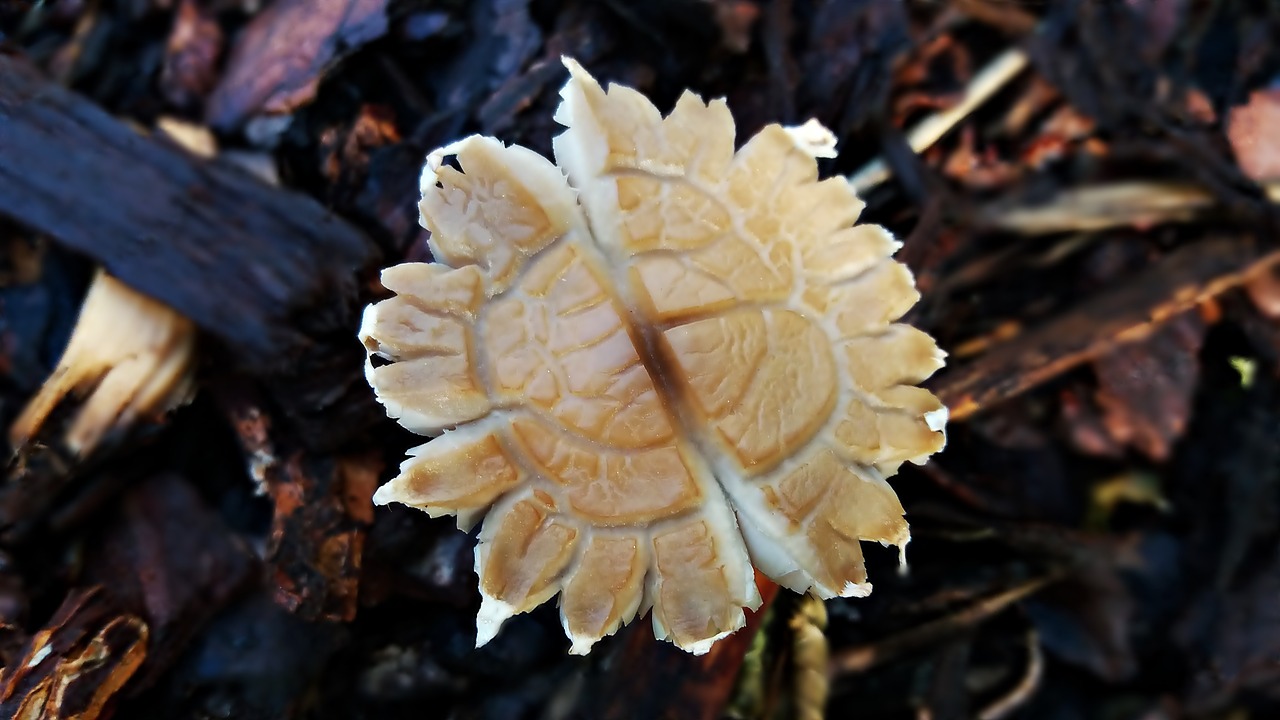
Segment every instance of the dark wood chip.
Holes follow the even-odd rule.
[[[85,99],[42,78],[37,70],[19,58],[0,55],[0,213],[95,259],[126,284],[173,307],[230,348],[236,365],[255,370],[287,368],[318,332],[349,325],[355,316],[356,273],[375,260],[374,248],[359,232],[303,195],[268,186],[229,165],[200,161],[164,142],[144,137]]]
[[[209,97],[205,118],[212,127],[222,130],[237,130],[245,121],[255,116],[287,115],[313,98],[324,74],[338,59],[387,32],[387,0],[278,0],[258,14],[233,44],[222,79]]]

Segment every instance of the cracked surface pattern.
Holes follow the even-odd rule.
[[[944,444],[945,407],[918,384],[943,365],[943,355],[928,335],[896,321],[919,299],[909,270],[891,258],[898,245],[882,227],[855,224],[863,205],[844,178],[819,180],[816,158],[832,151],[830,134],[813,123],[801,128],[766,127],[735,153],[733,119],[723,100],[706,103],[687,92],[666,119],[637,91],[614,85],[606,91],[575,62],[566,60],[570,75],[556,119],[568,129],[554,143],[557,165],[526,149],[476,135],[432,153],[423,172],[421,211],[436,262],[404,264],[384,270],[383,283],[395,296],[367,308],[360,335],[370,355],[367,378],[390,415],[410,430],[436,438],[410,451],[397,476],[378,491],[375,502],[407,504],[433,515],[456,515],[463,529],[482,523],[475,558],[482,596],[477,643],[488,642],[506,619],[558,596],[563,625],[576,654],[648,611],[657,636],[698,654],[745,623],[744,609],[759,606],[752,564],[783,586],[825,598],[869,593],[860,541],[905,545],[910,536],[901,505],[886,480],[904,461],[923,462]]]

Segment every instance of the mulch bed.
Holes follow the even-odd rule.
[[[9,0],[0,2],[0,419],[7,427],[56,365],[96,267],[183,313],[200,327],[200,390],[193,403],[78,458],[59,446],[60,415],[9,463],[0,501],[0,716],[52,718],[788,718],[806,709],[795,627],[802,600],[766,584],[769,603],[738,633],[698,659],[655,641],[646,618],[581,657],[569,657],[553,604],[512,620],[486,648],[473,649],[477,595],[470,538],[446,518],[372,506],[370,496],[417,440],[385,417],[364,380],[356,331],[362,306],[383,296],[378,268],[430,256],[416,210],[418,173],[427,151],[476,131],[549,154],[565,54],[600,78],[636,86],[665,111],[685,89],[728,100],[742,140],[766,124],[816,118],[836,132],[841,153],[821,170],[864,179],[865,218],[895,231],[924,298],[907,320],[932,333],[951,358],[929,385],[953,409],[948,448],[925,467],[907,466],[894,480],[913,527],[908,573],[898,574],[896,552],[867,547],[872,596],[827,602],[831,718],[1280,718],[1280,275],[1280,95],[1279,12],[1267,2],[1173,0],[1010,2],[991,0],[564,0]],[[918,128],[963,107],[934,138]],[[1012,68],[976,97],[994,67]]]

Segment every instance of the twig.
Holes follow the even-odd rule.
[[[1207,189],[1192,184],[1151,180],[1137,180],[1094,185],[1064,191],[1047,204],[1014,208],[993,214],[988,221],[993,228],[1025,235],[1039,235],[1066,232],[1093,232],[1117,227],[1151,225],[1192,220],[1219,202]],[[1280,201],[1280,181],[1262,185],[1271,201]]]
[[[977,108],[1004,87],[1028,65],[1029,57],[1019,48],[1014,47],[1007,50],[993,60],[972,78],[959,102],[947,110],[932,115],[913,127],[907,134],[907,142],[914,152],[919,153],[931,146]],[[848,178],[860,196],[890,178],[892,173],[883,158],[877,158]]]
[[[1022,678],[1010,691],[981,710],[978,715],[979,720],[1001,720],[1015,712],[1031,698],[1039,687],[1043,674],[1044,663],[1038,635],[1034,629],[1029,629],[1026,635],[1028,658],[1026,669]]]
[[[1057,578],[1055,574],[1031,580],[1001,593],[981,600],[958,612],[916,627],[901,634],[877,643],[852,647],[841,652],[833,658],[830,667],[833,676],[861,672],[893,658],[920,649],[972,627],[994,616],[1009,606],[1033,594]]]

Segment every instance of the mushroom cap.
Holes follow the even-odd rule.
[[[834,137],[814,121],[800,128],[766,127],[735,153],[733,119],[723,99],[707,103],[686,92],[667,118],[631,87],[602,87],[574,61],[564,61],[570,72],[555,119],[568,129],[553,142],[557,165],[527,149],[475,135],[431,153],[422,174],[420,208],[435,260],[386,268],[382,282],[395,296],[367,308],[360,333],[370,357],[366,376],[390,415],[414,432],[436,438],[411,450],[398,475],[375,493],[376,503],[402,503],[436,516],[455,515],[464,529],[483,521],[475,554],[482,598],[476,644],[492,639],[505,619],[558,596],[564,629],[576,654],[650,610],[656,635],[696,654],[745,624],[744,608],[759,607],[753,565],[782,586],[826,598],[870,593],[859,541],[905,546],[910,537],[901,506],[887,480],[905,460],[920,463],[943,446],[946,409],[918,384],[942,366],[944,355],[927,334],[896,321],[919,299],[909,270],[891,258],[899,245],[881,226],[855,224],[863,205],[845,178],[819,180],[816,157],[833,155]]]

